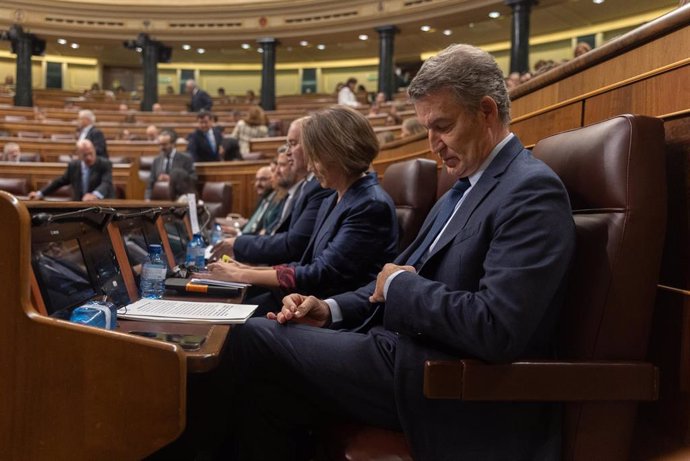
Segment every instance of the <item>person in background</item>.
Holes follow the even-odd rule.
[[[254,264],[277,264],[299,260],[306,248],[313,233],[317,214],[323,200],[332,194],[331,190],[322,189],[313,172],[309,172],[301,144],[301,125],[309,117],[303,117],[292,122],[288,130],[286,147],[287,165],[294,180],[288,190],[283,209],[272,235],[244,235],[225,239],[213,249],[212,260],[227,255],[245,263]]]
[[[574,53],[574,57],[576,58],[592,50],[591,46],[586,42],[578,42],[576,46],[573,53]]]
[[[191,156],[183,152],[178,152],[174,145],[176,134],[170,130],[163,130],[158,137],[158,143],[161,150],[159,155],[154,160],[151,167],[151,171],[145,194],[145,199],[150,199],[153,188],[156,182],[169,182],[171,173],[175,170],[182,170],[196,183],[197,177],[193,160]]]
[[[163,111],[162,106],[160,103],[157,102],[152,105],[152,112],[161,112]]]
[[[244,302],[260,305],[254,315],[262,315],[280,308],[282,298],[285,294],[298,291],[317,296],[327,296],[349,289],[353,289],[374,279],[384,264],[397,254],[398,228],[395,207],[392,200],[379,184],[376,175],[367,173],[369,166],[378,153],[378,144],[374,131],[365,116],[351,108],[338,106],[315,113],[302,123],[302,145],[312,170],[323,188],[332,189],[336,192],[322,202],[309,244],[299,259],[285,261],[279,265],[271,267],[219,262],[208,264],[209,278],[252,284]]]
[[[185,92],[191,96],[189,105],[190,109],[190,112],[198,112],[202,110],[211,111],[213,105],[213,101],[208,93],[198,87],[197,83],[192,79],[188,79],[185,84]]]
[[[347,80],[345,85],[339,90],[338,95],[338,104],[353,107],[359,107],[360,105],[354,92],[357,84],[357,79],[352,77]]]
[[[439,155],[448,173],[459,179],[433,207],[414,242],[379,273],[376,280],[359,289],[324,300],[296,293],[285,296],[280,314],[251,319],[232,331],[227,366],[233,372],[227,394],[238,397],[231,405],[238,417],[232,431],[239,437],[239,459],[306,460],[310,442],[308,431],[336,421],[349,421],[403,432],[414,460],[559,460],[562,449],[560,404],[545,402],[477,402],[426,399],[423,388],[425,361],[470,358],[495,364],[552,357],[557,337],[556,327],[567,286],[569,266],[575,251],[575,229],[567,191],[554,171],[533,156],[510,131],[510,102],[499,66],[489,53],[469,45],[454,45],[426,60],[407,89],[419,119],[429,131],[430,149]]]
[[[188,142],[187,151],[193,158],[195,162],[221,161],[219,150],[223,139],[222,133],[219,127],[214,127],[213,117],[212,113],[202,110],[197,115],[198,128],[187,137]]]
[[[380,146],[384,146],[386,144],[394,141],[395,139],[395,135],[390,131],[388,131],[378,132],[377,137]]]
[[[257,104],[257,100],[256,95],[254,91],[250,89],[251,90],[247,90],[245,97],[245,104]]]
[[[145,133],[147,142],[148,141],[157,141],[158,139],[159,132],[158,128],[154,124],[147,126]]]
[[[171,171],[168,180],[169,192],[171,200],[183,203],[187,203],[187,195],[185,194],[192,193],[197,194],[196,183],[196,175],[191,175],[183,169],[176,168]]]
[[[408,118],[402,122],[401,129],[401,138],[412,136],[422,133],[426,133],[427,131],[425,127],[421,124],[417,118]]]
[[[219,150],[219,154],[222,160],[227,161],[232,161],[243,160],[243,156],[241,155],[240,150],[239,144],[237,139],[230,137],[224,137]]]
[[[2,160],[10,162],[20,162],[21,156],[21,150],[19,144],[12,142],[7,142],[3,148],[3,153]]]
[[[42,199],[63,186],[72,185],[72,201],[90,201],[103,199],[114,198],[114,187],[112,181],[112,163],[106,158],[97,156],[92,142],[86,138],[76,142],[76,152],[81,158],[69,162],[63,175],[50,183],[39,191],[31,191],[28,197],[31,200]]]
[[[173,86],[169,85],[167,86],[166,87],[166,94],[169,95],[174,95],[175,93]]]
[[[78,113],[78,121],[77,138],[79,141],[84,140],[89,140],[95,148],[96,155],[107,159],[108,157],[107,146],[106,139],[102,131],[95,126],[96,117],[91,110],[80,110]]]
[[[258,106],[253,106],[248,109],[248,114],[246,118],[238,122],[230,135],[230,137],[238,140],[240,154],[243,156],[250,153],[250,140],[253,138],[262,138],[268,136],[268,129],[266,125],[266,117],[264,111]]]

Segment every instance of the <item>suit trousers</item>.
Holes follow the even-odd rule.
[[[309,431],[329,422],[347,420],[400,431],[393,391],[393,370],[397,336],[392,332],[376,327],[366,334],[333,330],[294,324],[285,325],[263,318],[252,318],[245,324],[233,329],[229,344],[230,376],[241,377],[242,387],[231,378],[235,426],[232,431],[239,439],[239,460],[289,460],[308,459],[310,451],[303,449]]]

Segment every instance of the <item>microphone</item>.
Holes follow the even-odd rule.
[[[90,207],[86,208],[62,213],[52,214],[44,212],[39,212],[32,216],[32,225],[40,225],[62,220],[78,217],[82,217],[88,213],[102,214],[107,215],[112,215],[116,214],[116,209],[109,207]]]
[[[148,218],[154,220],[160,215],[164,213],[164,209],[161,207],[154,207],[151,208],[130,213],[115,213],[113,220],[120,220],[143,216]]]

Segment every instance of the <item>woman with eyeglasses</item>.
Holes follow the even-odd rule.
[[[384,264],[393,260],[397,252],[398,226],[394,204],[386,192],[380,187],[375,173],[368,173],[369,166],[378,153],[378,142],[372,127],[364,116],[355,110],[342,106],[337,106],[311,115],[301,125],[301,144],[310,166],[322,186],[337,192],[323,200],[310,241],[300,260],[271,267],[250,266],[234,262],[216,262],[208,266],[212,278],[253,284],[245,302],[259,305],[255,316],[281,309],[283,295],[295,292],[323,297],[354,289],[374,279]]]

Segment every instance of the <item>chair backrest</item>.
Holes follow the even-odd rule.
[[[543,139],[534,147],[534,155],[548,164],[561,178],[569,194],[577,231],[577,248],[571,272],[566,302],[559,323],[559,353],[562,359],[587,360],[643,360],[646,354],[666,223],[666,187],[663,122],[651,117],[623,115],[585,127],[565,132]],[[635,402],[609,404],[599,402],[566,404],[563,459],[628,459],[637,406]]]
[[[24,196],[28,195],[29,191],[29,186],[26,178],[0,178],[0,190],[3,190],[17,196]]]
[[[41,157],[39,153],[27,152],[22,152],[20,155],[20,162],[41,162]]]
[[[390,195],[394,202],[400,231],[399,250],[404,250],[414,239],[436,199],[437,163],[426,159],[414,159],[390,165],[385,171],[381,187]]]
[[[232,192],[232,184],[229,182],[205,182],[202,191],[201,198],[208,209],[211,216],[211,218],[224,217],[232,211],[232,201],[233,197]]]
[[[169,183],[166,181],[156,181],[152,189],[151,196],[150,198],[153,200],[172,200],[170,193]]]
[[[17,138],[22,138],[39,139],[43,137],[43,134],[41,132],[27,131],[18,131],[17,134]]]
[[[139,159],[139,177],[142,182],[149,182],[150,174],[153,162],[158,155],[148,155],[146,156],[141,156]]]

